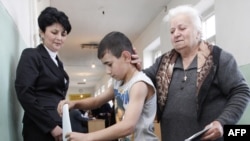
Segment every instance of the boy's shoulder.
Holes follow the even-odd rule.
[[[127,83],[123,84],[123,81],[117,80],[112,81],[114,82],[113,84],[114,88],[119,88],[117,87],[122,88],[126,88],[130,87],[134,84],[139,81],[143,81],[145,83],[153,86],[154,87],[152,80],[142,71],[140,71],[134,75]]]
[[[134,85],[135,82],[142,81],[147,84],[154,86],[152,81],[143,71],[139,71],[131,80]]]

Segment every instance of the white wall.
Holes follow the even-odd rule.
[[[14,21],[24,41],[29,47],[33,46],[34,42],[33,43],[34,39],[33,32],[34,32],[33,19],[34,14],[33,9],[35,1],[25,0],[20,1],[12,0],[1,0],[1,1],[4,6],[8,11],[9,15],[10,14]]]
[[[234,55],[239,65],[243,65],[248,64],[250,63],[249,55],[250,53],[250,39],[249,35],[250,31],[250,19],[249,15],[250,11],[250,1],[248,0],[242,0],[238,1],[234,0],[215,0],[216,25],[216,39],[217,45],[230,52]]]

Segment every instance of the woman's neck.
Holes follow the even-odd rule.
[[[181,57],[182,57],[182,61],[184,70],[186,70],[192,62],[193,60],[196,56],[199,50],[199,49],[203,44],[203,42],[199,42],[195,47],[192,47],[185,51],[180,53]]]

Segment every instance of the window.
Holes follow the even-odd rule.
[[[162,54],[161,50],[156,50],[154,54],[154,61],[159,57],[162,55]]]
[[[216,28],[215,24],[216,26],[215,22],[216,23],[215,19],[215,15],[214,14],[210,16],[203,21],[202,25],[203,39],[206,40],[211,43],[215,43]]]
[[[160,37],[158,37],[154,40],[144,49],[143,54],[143,64],[144,68],[147,68],[153,64],[155,60],[155,58],[159,56],[160,54],[161,56],[161,51],[159,51],[159,49],[161,42]]]

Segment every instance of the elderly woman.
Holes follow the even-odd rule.
[[[214,140],[219,141],[223,140],[223,125],[228,124],[236,124],[242,115],[248,103],[250,95],[249,88],[239,70],[236,62],[233,56],[217,46],[214,46],[202,40],[201,26],[201,22],[199,14],[194,8],[185,5],[170,9],[168,15],[168,20],[170,28],[171,42],[174,48],[157,59],[155,63],[144,71],[153,81],[157,88],[158,104],[158,120],[160,121],[162,140],[165,141],[182,141],[199,131],[205,128],[205,127],[209,129],[201,136],[200,135],[201,140]],[[134,63],[139,61],[138,56],[134,56]]]

